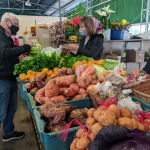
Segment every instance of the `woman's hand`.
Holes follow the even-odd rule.
[[[78,50],[79,46],[75,44],[68,44],[68,49],[71,50]]]
[[[132,71],[131,70],[130,74],[137,75],[139,75],[139,73],[143,73],[146,74],[146,73],[143,69],[140,69]]]

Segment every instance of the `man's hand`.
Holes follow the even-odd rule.
[[[30,40],[26,43],[31,46],[35,46],[35,43],[31,40]]]
[[[79,46],[75,44],[68,44],[68,49],[71,50],[78,50]]]
[[[131,70],[130,74],[137,75],[139,75],[139,73],[143,73],[146,74],[146,73],[143,69],[140,69],[132,71]]]

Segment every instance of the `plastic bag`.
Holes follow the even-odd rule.
[[[124,98],[118,101],[117,104],[119,107],[125,107],[129,108],[133,115],[137,114],[136,113],[136,110],[142,110],[141,106],[138,104],[136,104],[133,100],[132,102],[132,98],[128,96],[127,98]]]
[[[146,136],[145,132],[141,131],[137,129],[128,129],[125,127],[112,125],[112,126],[105,127],[100,130],[93,141],[91,142],[89,146],[89,150],[150,150],[150,142]]]
[[[94,64],[93,66],[96,70],[96,74],[98,77],[102,75],[102,74],[105,70],[105,68],[101,66]]]
[[[118,66],[117,64],[113,70],[115,72],[120,74],[121,76],[126,77],[127,76],[127,72],[125,68],[126,68],[126,67],[125,63],[119,63]]]
[[[51,53],[56,51],[57,52],[61,54],[62,52],[62,45],[60,45],[59,48],[47,47],[42,49],[42,52],[50,53],[51,55]]]

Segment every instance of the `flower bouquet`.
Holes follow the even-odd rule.
[[[129,29],[131,26],[131,22],[128,22],[124,19],[120,21],[119,22],[118,18],[116,22],[110,22],[111,34],[111,40],[122,40],[124,35],[124,31],[126,30],[129,31]]]
[[[62,25],[62,22],[60,21],[57,21],[53,22],[50,26],[49,31],[50,37],[50,41],[53,46],[58,46],[64,43],[65,41],[65,31]]]
[[[82,17],[78,16],[77,17],[69,19],[64,20],[63,23],[63,28],[65,29],[66,33],[66,39],[70,40],[68,41],[72,41],[76,42],[80,40],[81,36],[79,32],[79,26],[80,18]]]

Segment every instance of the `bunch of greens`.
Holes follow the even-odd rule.
[[[42,52],[34,56],[30,59],[26,59],[21,62],[22,63],[15,64],[14,69],[14,70],[13,74],[16,75],[20,74],[21,73],[25,73],[29,70],[37,71],[41,71],[43,68],[47,68],[52,69],[58,66],[61,58],[59,53],[57,52],[53,52],[51,56],[46,55],[44,52]]]
[[[74,56],[70,54],[67,54],[63,53],[59,56],[61,56],[60,62],[58,67],[60,68],[63,67],[72,68],[73,64],[77,61],[81,61],[84,60],[88,61],[92,59],[92,58],[82,55]]]

